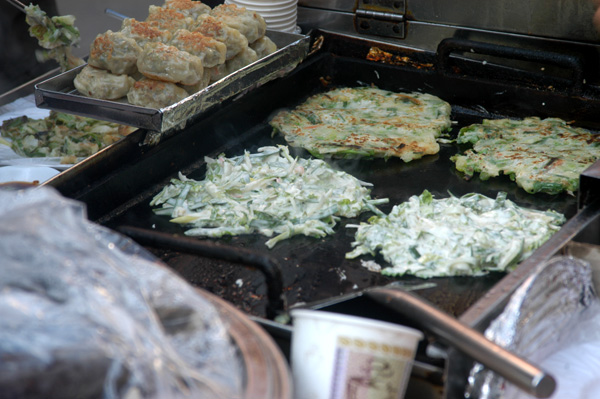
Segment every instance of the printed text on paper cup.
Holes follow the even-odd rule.
[[[402,386],[405,380],[405,373],[410,370],[409,364],[412,360],[413,354],[412,350],[398,346],[356,338],[339,336],[336,344],[335,365],[330,399],[396,399],[404,390]]]

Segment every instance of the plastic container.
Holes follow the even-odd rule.
[[[418,343],[424,337],[420,331],[400,325],[365,318],[315,310],[298,309],[290,311],[293,321],[293,329],[291,345],[291,359],[294,390],[296,399],[304,399],[381,398],[403,398],[406,389]]]
[[[0,168],[0,183],[19,182],[23,182],[40,184],[60,173],[58,170],[49,167],[39,166],[4,166]]]

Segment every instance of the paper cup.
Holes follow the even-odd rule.
[[[293,321],[293,330],[291,344],[291,360],[295,394],[295,399],[333,399],[354,398],[358,399],[403,398],[409,378],[418,342],[424,337],[420,331],[400,325],[365,318],[315,310],[298,309],[290,311]]]

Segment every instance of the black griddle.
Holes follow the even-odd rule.
[[[191,283],[219,295],[258,320],[264,319],[270,327],[275,317],[295,305],[327,309],[398,322],[398,317],[363,300],[345,301],[345,297],[370,287],[396,284],[408,289],[453,316],[460,317],[505,277],[507,273],[493,273],[479,277],[453,277],[422,279],[409,276],[395,278],[368,271],[358,259],[348,260],[343,257],[351,248],[354,230],[344,227],[368,219],[369,212],[353,219],[344,219],[336,227],[336,234],[322,239],[300,236],[283,241],[270,250],[263,244],[268,238],[256,234],[218,239],[191,238],[197,245],[188,245],[183,228],[152,212],[148,202],[180,171],[190,178],[203,179],[205,171],[204,156],[235,156],[267,145],[286,144],[281,137],[272,135],[269,119],[280,108],[292,108],[311,95],[339,86],[373,85],[392,91],[419,91],[436,95],[452,104],[453,138],[461,127],[489,118],[538,116],[543,117],[560,117],[580,126],[595,130],[599,125],[600,96],[595,88],[583,85],[574,90],[567,77],[544,76],[516,71],[454,56],[447,50],[443,68],[438,68],[440,61],[437,55],[315,30],[311,33],[314,49],[307,59],[288,75],[211,108],[193,124],[171,135],[155,146],[142,145],[145,131],[139,131],[58,176],[48,183],[64,195],[86,203],[90,219],[110,228],[130,235]],[[467,181],[448,158],[465,149],[450,143],[441,145],[441,153],[408,163],[398,159],[327,160],[335,167],[373,184],[372,198],[389,198],[390,203],[379,207],[384,212],[426,189],[437,198],[476,192],[493,197],[502,190],[518,205],[541,210],[553,209],[572,219],[578,211],[577,197],[570,195],[527,194],[506,176],[483,181],[476,176]],[[384,60],[372,60],[368,53],[374,46],[392,56]],[[305,150],[293,148],[291,154],[302,157],[310,156]]]

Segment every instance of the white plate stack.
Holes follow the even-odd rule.
[[[256,12],[264,18],[267,24],[267,28],[271,30],[286,32],[291,33],[297,32],[297,0],[226,0],[225,4],[234,4],[238,6],[243,7]]]

